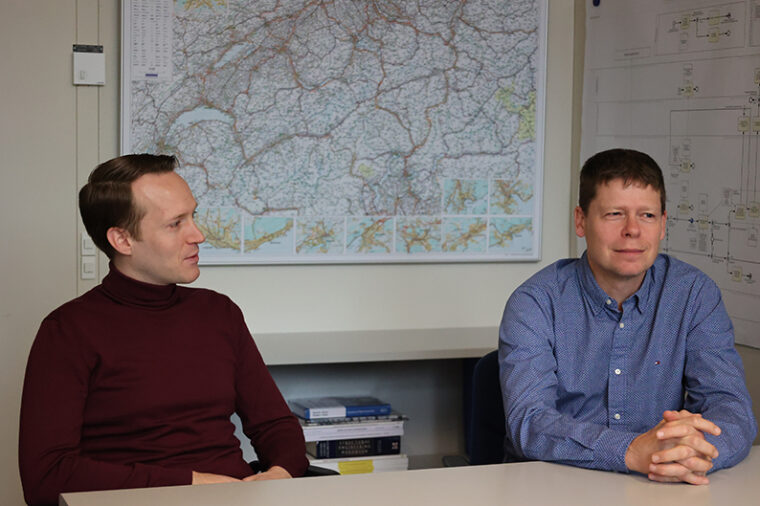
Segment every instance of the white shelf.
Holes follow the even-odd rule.
[[[353,331],[255,334],[254,338],[267,365],[308,364],[354,362],[396,361],[479,357],[498,347],[498,327],[469,327],[464,328],[379,330]]]

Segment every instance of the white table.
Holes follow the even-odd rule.
[[[197,505],[344,506],[432,505],[436,506],[539,505],[560,504],[573,506],[674,505],[687,504],[691,506],[713,505],[726,506],[760,504],[760,447],[754,447],[747,459],[734,468],[718,471],[710,476],[711,483],[705,487],[682,484],[662,484],[651,482],[643,476],[585,470],[561,465],[538,462],[435,469],[356,475],[303,478],[292,480],[196,486],[167,487],[99,492],[70,493],[61,495],[60,506],[111,506],[144,505],[193,506]]]

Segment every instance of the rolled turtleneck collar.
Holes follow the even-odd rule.
[[[109,266],[109,274],[104,278],[101,286],[105,293],[115,301],[129,306],[152,310],[161,310],[169,308],[177,302],[178,292],[176,284],[158,285],[142,282],[129,277],[120,272],[111,262]]]

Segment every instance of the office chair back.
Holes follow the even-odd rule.
[[[505,418],[499,376],[498,351],[494,350],[480,358],[474,367],[472,385],[472,407],[470,427],[470,465],[478,465],[500,463],[504,461],[504,440],[506,433]]]

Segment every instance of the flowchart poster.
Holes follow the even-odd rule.
[[[122,153],[143,152],[174,154],[199,204],[196,221],[206,237],[200,255],[203,264],[282,263],[446,262],[539,260],[540,256],[543,133],[543,100],[545,0],[400,1],[125,0],[123,4]]]
[[[628,147],[651,154],[664,171],[667,194],[667,231],[661,250],[700,268],[718,283],[736,330],[737,342],[760,347],[760,164],[760,1],[715,2],[694,0],[598,0],[586,4],[587,26],[583,111],[582,161],[603,148]]]

